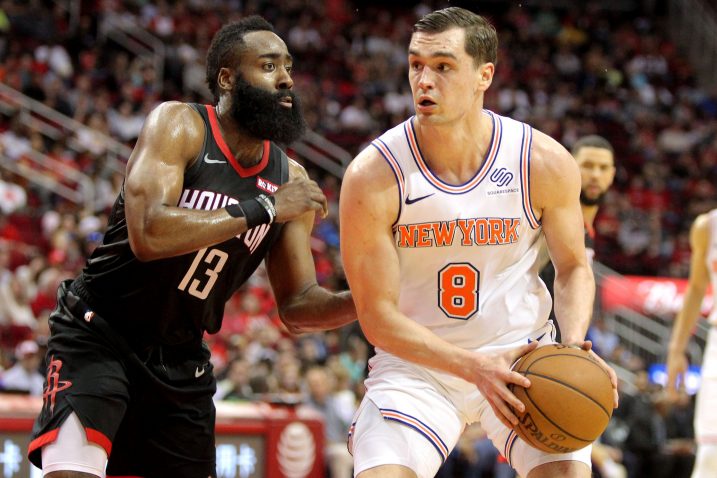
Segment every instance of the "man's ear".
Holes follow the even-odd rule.
[[[233,89],[235,77],[234,73],[231,69],[226,67],[222,67],[219,71],[217,80],[217,84],[220,90],[229,90]]]
[[[478,67],[478,76],[477,89],[480,91],[486,91],[490,85],[491,85],[495,70],[495,66],[492,62],[488,62],[483,64]]]

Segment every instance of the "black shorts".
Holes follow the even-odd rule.
[[[68,281],[58,289],[58,304],[50,318],[51,333],[47,354],[47,371],[43,407],[34,425],[28,453],[31,462],[41,468],[41,447],[55,440],[61,424],[74,411],[85,429],[88,440],[103,447],[108,455],[107,475],[153,478],[203,478],[216,476],[214,431],[215,409],[212,399],[216,386],[208,348],[200,340],[190,345],[174,346],[157,346],[140,357],[106,321],[92,311],[70,290]]]

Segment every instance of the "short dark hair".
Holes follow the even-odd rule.
[[[588,135],[580,138],[572,145],[571,152],[575,157],[581,148],[586,147],[592,147],[596,148],[605,149],[609,151],[614,154],[614,149],[610,142],[602,136],[596,135]]]
[[[484,17],[462,8],[456,7],[451,7],[427,13],[413,26],[413,32],[441,33],[447,30],[458,27],[465,30],[465,52],[474,58],[476,66],[488,62],[497,63],[498,38],[495,27]]]
[[[234,66],[238,59],[235,49],[238,46],[244,44],[244,37],[246,33],[257,31],[266,31],[275,32],[273,25],[259,15],[251,15],[235,22],[224,25],[214,36],[207,53],[206,62],[206,81],[209,88],[214,97],[216,103],[219,98],[217,79],[219,71],[222,67],[230,66]]]

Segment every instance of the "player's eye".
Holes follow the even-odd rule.
[[[271,63],[266,63],[263,65],[263,69],[266,71],[274,71],[276,67],[275,64],[270,62]]]

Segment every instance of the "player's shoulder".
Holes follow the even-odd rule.
[[[168,101],[164,101],[157,104],[150,112],[150,116],[158,116],[164,119],[185,120],[193,120],[197,119],[201,121],[201,117],[196,109],[192,107],[189,103],[173,100]]]
[[[692,227],[693,232],[701,233],[705,233],[709,230],[711,222],[715,217],[717,221],[717,209],[709,212],[704,213],[697,216],[694,221]]]
[[[308,173],[303,165],[302,166],[299,162],[287,155],[288,160],[289,172],[289,178],[294,179],[303,178],[308,179],[309,177]]]
[[[546,167],[560,168],[564,162],[568,162],[574,165],[574,159],[568,150],[555,139],[539,130],[533,129],[531,152],[531,167],[537,163],[541,166]]]
[[[379,150],[370,143],[350,162],[345,173],[344,180],[361,181],[361,182],[374,180],[390,173],[390,169],[383,156]]]
[[[200,134],[203,140],[205,125],[199,113],[187,103],[176,101],[166,101],[158,104],[151,110],[145,122],[147,127],[162,134],[166,133],[175,134],[179,133],[184,136],[191,133]]]

